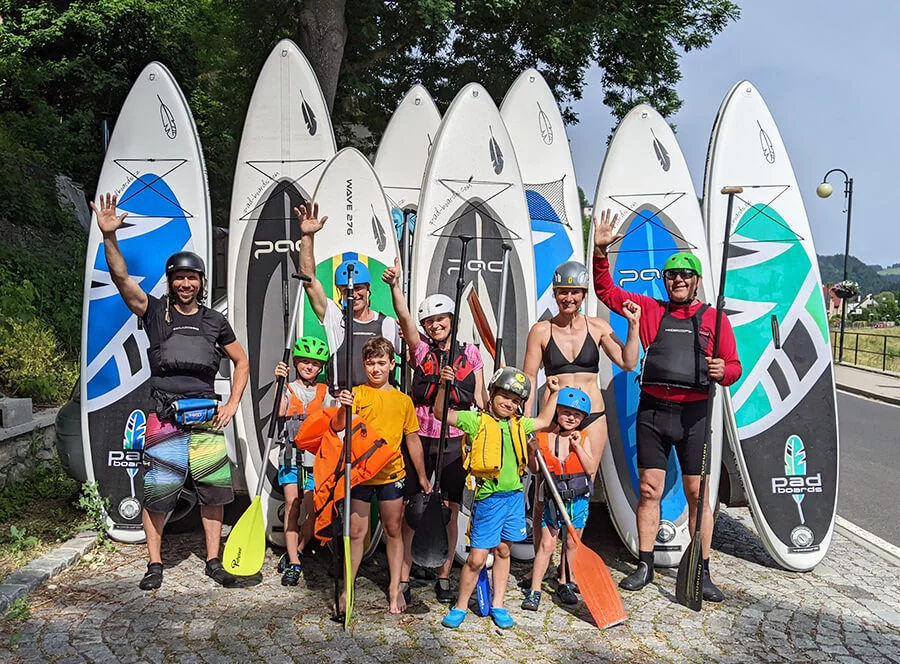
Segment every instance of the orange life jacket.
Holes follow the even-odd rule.
[[[285,417],[301,416],[305,416],[315,412],[321,410],[326,396],[328,392],[328,386],[319,382],[316,386],[316,394],[312,401],[308,404],[304,404],[290,387],[290,385],[286,386],[289,399],[288,408]]]
[[[295,439],[298,448],[315,453],[313,470],[316,486],[314,491],[315,535],[323,542],[330,540],[333,535],[330,527],[333,521],[334,507],[345,496],[343,437],[332,430],[329,422],[339,409],[335,407],[322,410],[309,416],[304,421]],[[397,454],[368,422],[359,416],[353,416],[352,421],[351,473],[350,484],[354,487],[376,476]]]
[[[549,433],[545,432],[541,432],[536,434],[540,449],[549,471],[553,476],[569,475],[586,472],[583,467],[580,459],[573,449],[570,448],[568,456],[564,461],[557,458],[554,452],[551,452],[549,448]],[[585,447],[587,440],[587,435],[585,431],[580,431],[581,439],[580,443],[581,447]]]

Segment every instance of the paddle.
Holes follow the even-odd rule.
[[[574,580],[578,583],[581,594],[597,626],[604,629],[623,622],[627,616],[616,586],[605,563],[599,555],[583,545],[573,525],[540,451],[536,451],[536,458],[543,476],[545,485],[550,491],[559,513],[565,522],[569,538],[568,558]]]
[[[351,620],[354,602],[354,584],[350,546],[351,486],[352,414],[352,406],[348,404],[345,408],[344,448],[343,452],[344,460],[344,472],[345,492],[343,504],[344,511],[343,532],[343,550],[345,599],[344,628],[348,628]],[[348,273],[347,293],[345,297],[345,338],[348,348],[345,360],[345,386],[349,391],[352,387],[353,346],[354,300],[354,264],[347,265]]]
[[[467,299],[477,332],[484,346],[492,358],[496,358],[496,342],[477,292],[474,289],[469,292]]]
[[[509,257],[512,247],[509,243],[504,242],[502,245],[503,255],[501,277],[500,300],[496,340],[496,347],[494,357],[494,365],[493,369],[494,373],[501,368],[503,340],[506,306],[506,298],[509,269]]]
[[[700,611],[702,607],[702,584],[703,568],[701,527],[704,508],[706,501],[705,496],[707,480],[707,465],[713,421],[713,406],[717,383],[710,380],[707,410],[707,425],[701,457],[701,472],[697,507],[694,530],[689,548],[683,555],[679,564],[676,582],[676,598],[677,602],[695,611]],[[715,358],[718,354],[721,324],[725,303],[724,295],[734,195],[742,193],[743,187],[723,187],[720,193],[728,195],[727,212],[722,259],[718,289],[713,347],[711,356]]]
[[[435,471],[435,481],[422,517],[414,534],[411,546],[411,557],[415,563],[424,567],[438,567],[446,561],[449,555],[449,545],[445,521],[443,515],[444,507],[440,489],[440,482],[443,463],[443,452],[448,432],[448,418],[450,402],[449,393],[450,385],[445,384],[442,416]],[[456,348],[466,261],[467,245],[473,238],[468,235],[459,235],[462,244],[454,304],[455,314],[451,325],[450,346],[447,363],[452,366],[455,360],[453,355]]]
[[[274,404],[268,427],[266,446],[262,456],[259,477],[253,501],[232,529],[226,542],[223,554],[224,567],[232,574],[239,576],[252,576],[259,572],[264,562],[266,541],[261,494],[266,475],[268,461],[273,443],[285,378],[280,376],[276,382]],[[290,318],[290,323],[286,337],[282,361],[285,365],[289,362],[293,341],[291,330],[294,328],[300,308],[302,295],[304,289],[302,283],[298,288]],[[303,282],[309,282],[311,278],[301,273],[293,276]]]

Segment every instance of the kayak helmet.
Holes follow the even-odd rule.
[[[355,285],[371,283],[371,277],[368,267],[358,260],[350,259],[343,262],[335,271],[334,280],[335,285],[339,287],[346,287],[348,284],[348,267],[352,265],[353,269],[353,282]]]
[[[435,294],[427,297],[422,301],[418,309],[418,321],[421,322],[430,317],[443,314],[455,315],[455,303],[451,298],[443,294]]]
[[[702,268],[700,260],[694,255],[688,252],[678,252],[669,257],[664,264],[663,269],[663,274],[666,270],[673,269],[689,269],[694,271],[697,275],[702,277]]]
[[[166,264],[165,272],[167,276],[176,271],[183,270],[188,270],[193,271],[205,276],[205,265],[203,260],[198,254],[188,251],[182,251],[172,255],[167,259]]]
[[[527,400],[530,394],[531,386],[530,381],[526,375],[520,370],[512,366],[508,366],[497,370],[491,379],[488,388],[490,392],[497,389],[506,391]]]
[[[302,358],[316,360],[326,363],[329,358],[329,349],[326,343],[318,338],[310,336],[298,338],[294,346],[293,353],[293,358]]]
[[[583,263],[576,261],[567,261],[556,267],[553,276],[552,284],[553,288],[578,288],[587,290],[589,283],[589,274],[587,268]]]
[[[583,391],[577,388],[570,387],[566,387],[559,390],[558,396],[557,405],[567,407],[581,412],[587,415],[591,412],[591,401],[588,395]]]

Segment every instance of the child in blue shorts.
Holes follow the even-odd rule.
[[[518,416],[530,393],[530,381],[520,370],[513,367],[506,367],[496,372],[489,383],[489,412],[449,410],[447,421],[464,432],[463,464],[467,472],[475,477],[477,486],[472,511],[469,555],[460,575],[459,592],[456,603],[441,623],[447,627],[456,628],[463,622],[471,595],[490,551],[494,551],[494,563],[492,572],[494,592],[490,616],[499,628],[510,628],[515,624],[503,604],[510,568],[510,543],[522,541],[526,537],[525,506],[521,477],[526,468],[528,457],[526,438],[531,432],[546,430],[551,426],[556,407],[556,395],[559,385],[557,377],[548,377],[546,385],[551,395],[537,419]],[[435,398],[434,413],[440,419],[442,415],[446,385],[455,379],[453,367],[444,367],[441,372],[441,386]]]
[[[284,520],[286,552],[279,561],[278,571],[283,573],[281,583],[285,586],[297,586],[302,573],[301,558],[305,546],[313,538],[314,522],[313,492],[315,487],[312,471],[313,455],[298,451],[294,443],[294,438],[302,422],[307,416],[324,408],[333,407],[337,403],[330,395],[325,384],[316,382],[322,368],[329,358],[328,346],[320,339],[313,337],[303,337],[297,340],[293,350],[293,362],[297,377],[295,381],[285,384],[278,415],[285,420],[279,439],[281,447],[279,459],[278,480],[285,497],[285,515]],[[276,377],[288,377],[288,367],[280,361],[275,369]],[[302,506],[306,515],[302,528],[298,525],[301,511],[300,486],[303,492]]]
[[[555,430],[545,433],[539,433],[535,439],[529,442],[530,458],[529,464],[533,472],[540,474],[536,454],[542,455],[574,527],[580,534],[586,524],[589,511],[589,502],[593,489],[593,479],[599,465],[599,458],[594,458],[586,431],[580,430],[580,425],[591,410],[591,400],[583,390],[564,386],[558,393]],[[525,610],[538,611],[541,595],[541,584],[553,554],[559,534],[565,531],[565,522],[548,490],[543,486],[545,496],[541,524],[540,544],[534,559],[531,581],[531,590],[527,592],[521,606]],[[564,536],[557,588],[557,595],[562,603],[572,605],[578,602],[573,581],[568,571],[567,542]]]

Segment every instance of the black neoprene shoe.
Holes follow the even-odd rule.
[[[623,589],[631,591],[636,591],[641,589],[651,582],[653,578],[653,569],[646,562],[639,562],[636,570],[631,574],[620,581],[619,586]]]
[[[708,571],[704,570],[702,578],[702,600],[716,603],[724,601],[725,597],[723,592],[712,582]]]
[[[147,571],[139,583],[140,590],[152,590],[157,589],[161,586],[163,578],[163,565],[160,563],[148,563]]]
[[[205,569],[205,574],[224,587],[230,587],[236,582],[237,578],[226,570],[222,564],[220,558],[214,558],[206,562]]]
[[[440,603],[447,604],[453,602],[456,598],[456,593],[451,588],[449,579],[439,579],[436,582],[434,587],[436,598]]]

